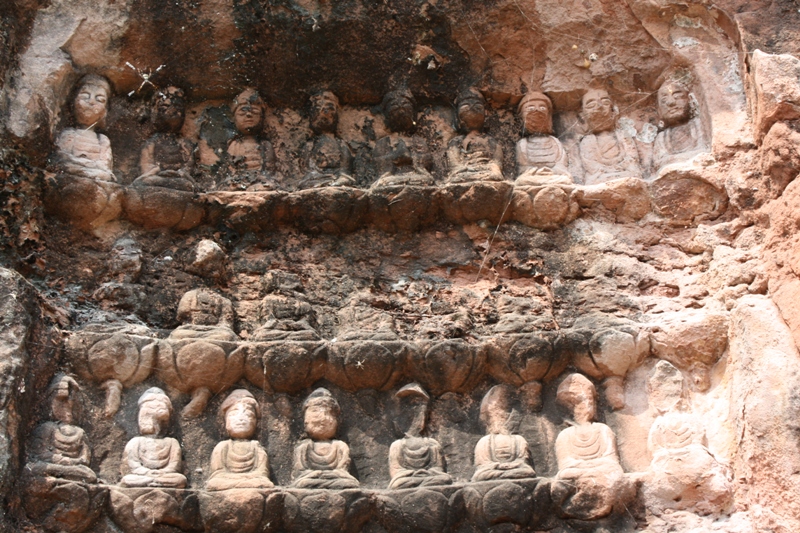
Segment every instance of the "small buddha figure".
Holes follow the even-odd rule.
[[[140,436],[132,438],[124,449],[121,466],[122,479],[120,485],[124,487],[151,487],[182,488],[186,486],[188,480],[181,472],[182,466],[181,447],[176,439],[162,436],[168,427],[172,411],[172,404],[168,396],[159,388],[153,387],[144,392],[138,401],[139,408],[138,421]]]
[[[688,160],[696,155],[708,151],[708,146],[700,119],[697,115],[696,103],[686,83],[680,80],[668,80],[662,84],[658,91],[657,102],[658,115],[660,120],[659,126],[660,130],[656,137],[653,147],[653,170],[655,174],[664,166],[674,163]]]
[[[349,448],[347,444],[334,438],[337,432],[340,413],[339,404],[327,389],[317,388],[306,400],[303,405],[304,428],[308,438],[302,440],[296,445],[294,453],[293,476],[292,486],[298,488],[321,489],[342,489],[357,488],[360,484],[348,471],[350,464]]]
[[[178,304],[177,317],[182,324],[170,334],[170,339],[176,340],[189,339],[200,339],[230,341],[238,340],[238,336],[232,330],[234,315],[231,301],[208,289],[198,289],[186,292]]]
[[[227,152],[226,178],[216,187],[221,190],[256,191],[275,190],[281,188],[275,176],[275,156],[272,143],[268,140],[261,137],[267,109],[265,104],[256,90],[248,88],[236,97],[231,105],[231,109],[238,134],[228,143]]]
[[[271,270],[265,277],[264,287],[269,293],[262,301],[259,307],[259,315],[264,324],[253,333],[253,339],[261,341],[311,341],[320,339],[317,329],[318,325],[315,311],[303,293],[303,287],[297,275],[277,270]]]
[[[108,310],[117,309],[133,311],[138,310],[146,298],[143,286],[137,283],[142,267],[141,255],[142,251],[138,244],[131,237],[125,236],[116,240],[111,249],[108,261],[108,280],[99,287],[92,295],[95,300],[99,301],[101,307]]]
[[[340,327],[337,336],[340,341],[364,340],[385,341],[399,340],[394,317],[383,309],[390,307],[390,302],[381,296],[369,290],[363,290],[354,294],[343,308],[339,310],[337,316]]]
[[[217,444],[212,453],[209,478],[206,483],[206,489],[210,491],[245,488],[257,489],[274,487],[269,478],[269,467],[267,453],[258,441],[252,439],[257,427],[260,416],[260,409],[258,403],[250,392],[244,389],[239,389],[232,392],[220,406],[220,413],[224,419],[226,431],[230,438]]]
[[[459,125],[463,134],[455,137],[448,143],[447,158],[449,169],[447,179],[447,183],[460,183],[480,181],[504,181],[502,170],[503,151],[501,145],[492,137],[482,132],[485,119],[485,100],[481,92],[474,88],[470,88],[460,93],[456,102]]]
[[[614,432],[606,425],[595,421],[596,411],[595,386],[582,374],[570,374],[557,388],[557,402],[573,411],[574,425],[560,432],[555,443],[558,468],[556,479],[563,483],[554,483],[551,490],[554,503],[559,504],[563,513],[568,517],[586,520],[601,518],[610,514],[617,504],[625,503],[631,496],[632,487],[625,478],[619,460]]]
[[[517,108],[518,114],[522,120],[525,136],[516,143],[516,155],[518,176],[516,180],[516,185],[531,186],[553,184],[558,183],[571,184],[573,180],[568,169],[568,156],[560,141],[553,135],[553,106],[550,98],[540,92],[531,91],[524,95]]]
[[[51,414],[55,421],[46,422],[35,429],[29,454],[29,462],[26,468],[36,475],[94,484],[98,478],[89,466],[92,454],[84,430],[75,424],[80,405],[75,396],[80,387],[73,377],[59,373],[53,380],[49,388],[49,395],[51,399]]]
[[[648,393],[650,404],[658,415],[650,430],[648,438],[648,448],[652,454],[651,473],[645,480],[643,491],[649,508],[655,511],[663,509],[695,509],[703,513],[723,512],[731,501],[732,493],[730,469],[715,458],[705,445],[705,429],[701,420],[688,411],[685,381],[680,371],[667,361],[660,360],[648,380]]]
[[[433,186],[434,181],[430,171],[434,164],[425,139],[413,133],[416,125],[416,102],[410,91],[404,89],[390,92],[385,95],[383,102],[383,110],[391,133],[377,141],[373,150],[373,156],[379,178],[372,184],[371,189],[396,186]]]
[[[579,144],[579,153],[584,172],[584,184],[591,185],[603,183],[611,180],[630,177],[641,178],[642,174],[638,153],[634,140],[626,136],[617,126],[618,111],[607,91],[600,89],[591,89],[582,97],[581,118],[590,132],[583,136]]]
[[[517,479],[532,478],[537,475],[530,463],[530,456],[528,446],[524,437],[512,433],[517,413],[512,408],[513,390],[507,385],[496,385],[489,390],[482,400],[480,408],[480,418],[488,432],[477,444],[475,450],[475,471],[471,481],[480,481],[500,479]]]
[[[403,387],[394,396],[402,405],[396,421],[398,428],[404,433],[404,437],[393,442],[389,451],[389,467],[391,479],[388,488],[397,489],[453,484],[451,476],[445,472],[444,454],[440,445],[435,439],[423,436],[427,419],[430,397],[418,383],[412,383]]]
[[[60,171],[73,176],[115,182],[116,179],[112,171],[113,165],[112,153],[109,138],[96,131],[105,127],[105,121],[108,109],[108,101],[111,95],[111,86],[105,78],[95,75],[86,75],[80,80],[72,107],[77,128],[67,128],[61,132],[56,141],[57,152],[55,158],[56,165]]]
[[[352,154],[346,142],[336,137],[339,111],[339,100],[331,91],[323,91],[311,96],[311,106],[310,125],[316,137],[306,146],[306,153],[305,157],[307,172],[298,185],[298,189],[305,189],[332,186],[355,186],[355,180],[349,175],[352,162]]]
[[[154,186],[192,192],[196,188],[192,174],[194,170],[196,148],[194,144],[180,135],[185,119],[185,92],[177,87],[170,86],[163,90],[156,91],[153,97],[151,114],[153,126],[156,132],[145,144],[140,154],[140,167],[141,175],[133,182],[133,186]]]

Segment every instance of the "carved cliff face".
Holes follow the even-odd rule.
[[[160,436],[166,428],[168,424],[170,416],[170,410],[167,404],[163,400],[153,399],[142,403],[139,409],[138,419],[138,423],[140,434],[146,436]]]
[[[251,406],[244,402],[239,402],[227,410],[225,418],[225,424],[226,430],[230,437],[236,439],[246,439],[252,437],[257,427],[258,420],[255,411]]]
[[[531,98],[522,104],[519,114],[523,122],[524,131],[526,135],[549,134],[552,132],[552,115],[550,102],[544,98]]]
[[[319,403],[311,403],[306,409],[304,416],[304,424],[305,430],[309,437],[315,440],[330,440],[334,438],[338,429],[338,420],[334,411],[330,406]]]
[[[263,111],[261,107],[257,105],[246,104],[238,107],[234,114],[234,121],[237,131],[244,135],[257,135],[261,130],[263,119]]]
[[[458,110],[458,116],[459,122],[463,130],[467,131],[479,131],[483,128],[485,120],[485,106],[483,102],[476,98],[470,98],[459,101]]]
[[[598,133],[613,130],[616,126],[617,113],[613,103],[607,91],[603,90],[589,90],[583,97],[581,115],[587,126],[588,131],[592,133]]]
[[[185,114],[185,105],[183,91],[175,87],[169,87],[163,91],[158,92],[155,97],[153,108],[153,123],[156,130],[160,132],[178,133],[183,125]]]
[[[89,83],[85,83],[79,90],[73,103],[73,108],[76,121],[82,128],[88,128],[102,123],[106,117],[107,111],[107,104],[109,96],[107,89],[99,84]]]
[[[689,121],[691,117],[690,97],[689,93],[683,85],[675,82],[667,82],[659,88],[657,101],[659,118],[663,122],[665,127],[670,127],[685,123]]]
[[[317,133],[335,133],[338,123],[339,107],[338,102],[335,98],[332,93],[325,92],[313,98],[312,103],[310,120],[310,124],[313,130]]]

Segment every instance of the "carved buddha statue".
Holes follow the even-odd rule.
[[[253,339],[261,341],[301,341],[318,340],[316,312],[302,292],[302,285],[297,275],[278,270],[271,270],[265,277],[264,287],[269,293],[262,301],[259,307],[259,315],[264,324],[253,333]]]
[[[574,424],[560,432],[555,443],[558,471],[556,479],[563,483],[555,483],[551,490],[554,501],[560,505],[563,513],[569,517],[588,520],[604,517],[611,513],[616,504],[625,502],[630,495],[631,486],[625,478],[619,460],[614,432],[606,425],[595,421],[596,411],[595,386],[582,374],[570,374],[557,388],[557,402],[572,411]]]
[[[338,124],[339,106],[339,99],[331,91],[323,91],[311,96],[311,105],[310,124],[315,136],[308,144],[305,149],[305,160],[307,173],[298,185],[298,189],[304,189],[331,186],[355,186],[355,180],[349,175],[352,162],[352,154],[346,142],[336,137],[336,132]]]
[[[568,156],[560,141],[553,134],[553,123],[552,118],[553,106],[551,100],[543,93],[532,91],[525,94],[519,103],[517,110],[522,121],[525,136],[516,143],[516,156],[518,176],[516,180],[516,186],[531,186],[559,183],[569,184],[573,181],[568,168]]]
[[[363,340],[390,341],[399,339],[397,332],[394,317],[383,309],[389,306],[389,301],[367,289],[355,293],[344,307],[339,310],[337,317],[340,325],[337,337],[340,341]]]
[[[480,408],[480,417],[487,430],[487,434],[478,441],[475,450],[475,471],[471,481],[481,481],[499,479],[516,479],[532,478],[537,475],[530,463],[530,455],[526,440],[522,436],[511,433],[517,413],[512,409],[512,389],[507,385],[496,385],[489,390],[482,400]]]
[[[659,89],[657,99],[657,106],[660,122],[659,126],[661,131],[657,134],[653,147],[653,170],[655,174],[664,166],[674,163],[688,160],[696,155],[708,151],[708,146],[700,119],[697,115],[695,101],[684,81],[676,80],[667,80]]]
[[[167,429],[172,412],[172,405],[168,396],[159,388],[153,387],[144,392],[138,401],[139,408],[138,421],[140,436],[132,438],[124,449],[121,467],[122,479],[120,483],[122,487],[155,487],[182,488],[186,486],[188,480],[181,472],[182,466],[181,447],[176,439],[162,436]]]
[[[53,380],[49,388],[49,394],[51,398],[51,413],[54,420],[46,422],[34,429],[27,468],[36,475],[90,483],[95,483],[98,478],[89,466],[91,461],[91,451],[84,430],[75,424],[80,403],[76,401],[75,395],[79,389],[77,382],[69,375],[59,374]]]
[[[294,453],[293,476],[292,486],[297,488],[336,489],[358,488],[359,483],[348,471],[350,464],[349,448],[347,444],[334,438],[337,432],[340,412],[339,404],[326,388],[317,388],[306,400],[303,405],[304,428],[308,438],[302,440],[296,445]]]
[[[228,341],[238,340],[238,336],[232,330],[234,316],[232,303],[226,298],[208,289],[197,289],[185,293],[178,304],[177,317],[183,324],[170,333],[170,339],[176,340],[189,339],[202,339]]]
[[[95,75],[86,75],[80,81],[72,105],[73,112],[77,128],[65,128],[57,138],[55,162],[59,171],[74,176],[114,182],[117,180],[112,172],[113,164],[112,151],[108,137],[96,132],[105,126],[108,102],[111,95],[111,86],[105,78]]]
[[[599,89],[588,90],[582,99],[581,119],[590,131],[580,139],[579,148],[580,157],[584,172],[584,184],[589,185],[603,183],[614,179],[630,177],[641,178],[642,174],[637,148],[634,140],[624,134],[617,126],[618,111],[607,91]]]
[[[268,140],[261,137],[267,109],[265,104],[256,90],[248,88],[236,97],[230,106],[237,134],[227,145],[225,170],[226,176],[217,188],[221,190],[258,191],[281,189],[275,175],[275,156],[272,143]]]
[[[481,181],[503,181],[502,166],[503,153],[501,145],[492,137],[482,132],[485,119],[485,99],[478,89],[470,88],[460,93],[456,102],[458,119],[462,134],[455,137],[448,143],[447,158],[449,169],[447,179],[447,183],[459,183]]]
[[[371,189],[395,186],[432,186],[434,181],[430,171],[433,161],[426,142],[423,138],[413,133],[416,125],[416,102],[409,90],[396,90],[386,94],[383,101],[383,110],[391,133],[377,141],[373,150],[373,157],[379,179],[372,184]]]
[[[151,116],[156,133],[145,143],[140,156],[140,167],[141,175],[133,182],[134,186],[148,185],[193,192],[195,184],[192,174],[194,170],[196,148],[194,144],[180,135],[185,119],[185,94],[182,89],[171,86],[161,91],[157,91],[153,97]]]
[[[206,489],[211,491],[244,488],[270,488],[274,486],[269,477],[269,467],[267,453],[258,441],[252,439],[257,427],[260,416],[260,409],[258,403],[250,392],[244,389],[239,389],[232,392],[220,406],[220,413],[225,421],[225,428],[230,438],[217,444],[212,453],[210,467],[210,474],[206,484]]]
[[[444,455],[440,445],[435,439],[423,436],[427,419],[430,397],[418,383],[412,383],[401,388],[395,396],[401,406],[396,420],[398,427],[404,434],[403,438],[393,442],[389,451],[389,468],[391,479],[388,488],[393,489],[410,488],[424,486],[447,485],[452,483],[452,477],[445,472]]]

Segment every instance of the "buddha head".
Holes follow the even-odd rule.
[[[335,133],[338,125],[339,101],[335,94],[329,91],[322,91],[312,96],[310,100],[311,105],[310,116],[310,123],[312,130],[316,133]]]
[[[185,94],[183,90],[177,87],[171,86],[163,90],[156,91],[153,97],[151,114],[154,127],[158,132],[177,133],[181,130],[185,117]]]
[[[256,135],[261,132],[266,114],[266,106],[263,100],[257,91],[251,88],[247,88],[235,98],[231,105],[231,111],[233,115],[236,128],[240,134],[249,136]]]
[[[233,320],[233,309],[231,301],[208,289],[195,289],[184,294],[178,306],[177,317],[183,324],[187,324],[210,326],[231,327]]]
[[[602,89],[591,89],[583,95],[582,101],[581,118],[591,133],[597,133],[614,130],[616,127],[616,122],[619,111],[612,101],[607,91]]]
[[[489,434],[511,434],[517,413],[513,410],[514,395],[514,391],[509,385],[501,384],[493,387],[487,392],[482,401],[480,407],[480,419]]]
[[[675,410],[679,410],[684,407],[685,399],[685,381],[680,370],[667,361],[662,360],[657,363],[650,376],[647,386],[649,400],[654,409],[660,414]]]
[[[74,424],[77,420],[80,403],[75,401],[75,393],[81,389],[73,377],[65,374],[57,374],[53,379],[48,389],[49,396],[51,399],[51,412],[54,419],[65,424]]]
[[[338,403],[328,390],[324,388],[318,388],[310,394],[303,404],[304,427],[308,436],[314,440],[324,441],[333,439],[337,432],[338,428],[338,421],[340,414],[340,407]]]
[[[138,422],[140,434],[146,436],[159,436],[166,430],[173,411],[172,404],[169,398],[161,388],[153,387],[144,392],[138,400],[139,411],[138,416]]]
[[[395,423],[397,431],[409,437],[417,437],[421,436],[424,430],[428,413],[428,409],[430,397],[426,391],[417,383],[411,383],[401,388],[395,395],[397,402],[397,410],[395,418]]]
[[[99,129],[105,127],[105,121],[108,109],[108,101],[112,93],[110,83],[103,77],[96,75],[90,74],[81,78],[73,102],[73,111],[77,124],[82,127],[87,129],[97,126]]]
[[[415,114],[416,102],[411,92],[407,89],[399,89],[388,93],[384,96],[382,107],[390,129],[396,132],[409,132],[413,130],[416,124],[415,119]]]
[[[238,389],[230,393],[220,407],[219,411],[225,422],[225,429],[229,436],[234,439],[250,439],[255,433],[260,415],[260,409],[258,403],[250,392],[244,389]]]
[[[126,236],[118,239],[114,243],[112,247],[109,259],[109,270],[113,277],[120,277],[127,282],[132,282],[138,279],[141,272],[142,264],[141,258],[142,250],[133,238]]]
[[[552,134],[553,130],[552,114],[553,108],[551,100],[544,93],[532,91],[525,94],[519,103],[517,108],[518,114],[522,120],[525,135],[547,135]]]
[[[660,121],[663,127],[673,127],[687,122],[692,118],[693,114],[690,91],[688,87],[683,81],[677,80],[668,80],[662,84],[657,93],[657,108]]]
[[[481,92],[475,88],[470,88],[460,92],[456,101],[458,121],[462,129],[466,131],[478,131],[482,130],[485,120],[485,110],[486,104],[485,99]]]
[[[596,393],[595,388],[589,379],[581,374],[574,373],[569,375],[558,387],[556,397],[558,403],[572,411],[574,421],[578,424],[587,424],[593,422],[596,416]]]

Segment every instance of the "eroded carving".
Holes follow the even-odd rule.
[[[589,185],[600,184],[611,180],[623,178],[642,178],[642,173],[637,148],[634,140],[624,134],[617,126],[618,111],[607,91],[600,89],[592,89],[585,93],[582,99],[581,117],[589,132],[580,139],[579,151],[584,173],[584,184]]]
[[[250,392],[244,389],[239,389],[232,392],[220,406],[220,413],[225,421],[225,429],[230,438],[217,444],[211,456],[210,474],[206,484],[206,489],[211,491],[248,488],[269,488],[274,486],[269,477],[269,466],[267,453],[257,440],[251,440],[256,431],[260,415],[260,409],[258,403]]]
[[[525,136],[516,143],[516,156],[518,176],[516,180],[516,186],[533,186],[557,183],[572,184],[572,178],[569,170],[568,155],[561,143],[553,134],[553,122],[552,118],[553,106],[551,100],[543,93],[532,91],[525,94],[518,105],[517,111],[522,121]]]
[[[512,409],[513,391],[508,385],[496,385],[489,390],[481,402],[480,411],[481,422],[485,425],[487,433],[476,445],[474,457],[476,468],[471,481],[480,481],[500,479],[520,479],[536,477],[535,471],[530,463],[530,456],[526,440],[521,435],[513,434],[514,427],[518,422],[518,413]]]
[[[298,185],[298,189],[304,189],[331,186],[355,186],[355,180],[349,175],[352,162],[352,154],[346,142],[336,137],[339,111],[339,100],[331,91],[323,91],[311,97],[310,124],[315,136],[305,147],[305,153],[306,174]]]
[[[340,410],[339,404],[326,388],[317,388],[306,400],[303,405],[304,428],[308,438],[302,440],[296,445],[294,453],[293,476],[292,486],[299,488],[334,489],[358,488],[359,483],[348,471],[350,464],[349,448],[347,444],[334,438],[338,430]]]
[[[269,293],[261,302],[259,309],[259,317],[263,324],[253,333],[253,339],[261,341],[312,341],[320,339],[317,329],[318,325],[315,311],[303,293],[303,286],[298,276],[284,271],[274,270],[266,274],[264,280],[264,288]]]
[[[559,386],[557,392],[557,402],[570,409],[573,415],[574,425],[559,432],[555,445],[558,468],[556,479],[551,488],[553,500],[565,517],[589,520],[601,518],[610,514],[614,509],[627,502],[633,495],[633,485],[625,478],[619,459],[614,432],[606,425],[595,421],[596,415],[595,387],[589,380],[580,374],[570,374]]]
[[[253,89],[248,88],[238,95],[231,104],[231,111],[237,132],[236,136],[228,143],[224,165],[224,178],[217,186],[218,190],[256,191],[275,190],[281,188],[275,173],[275,156],[273,147],[270,141],[262,137],[267,108],[259,93]]]
[[[653,170],[656,174],[664,167],[671,164],[688,160],[695,156],[708,150],[708,145],[698,112],[696,99],[690,91],[690,87],[685,79],[672,79],[664,82],[659,89],[657,95],[657,107],[661,131],[657,134],[653,147]]]
[[[470,88],[461,92],[458,96],[456,106],[458,121],[462,133],[449,141],[447,150],[448,172],[447,183],[463,183],[481,181],[503,181],[502,166],[503,155],[502,146],[492,137],[483,132],[486,102],[481,92],[474,88]]]
[[[181,447],[177,439],[162,436],[168,428],[172,412],[172,404],[169,398],[160,388],[153,387],[144,392],[138,400],[139,409],[138,422],[140,435],[130,440],[124,450],[121,465],[122,478],[119,485],[123,487],[151,487],[184,488],[188,481],[182,473],[182,456]]]
[[[440,445],[435,439],[423,436],[428,415],[429,395],[416,382],[401,388],[394,396],[401,405],[395,426],[404,433],[404,437],[393,442],[389,451],[389,468],[391,479],[388,488],[395,489],[452,484],[452,477],[445,472],[444,455]]]
[[[432,186],[435,182],[430,172],[433,162],[428,146],[422,137],[414,134],[416,115],[416,101],[410,91],[403,89],[387,93],[383,101],[383,111],[391,133],[376,142],[373,153],[378,179],[372,185],[372,189],[396,186]]]

